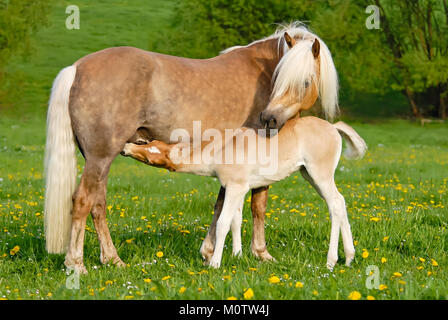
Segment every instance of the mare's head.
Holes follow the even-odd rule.
[[[284,52],[273,74],[273,89],[268,106],[260,115],[261,122],[268,129],[280,129],[286,121],[294,117],[304,110],[310,109],[319,98],[326,117],[332,119],[338,109],[338,79],[331,55],[326,45],[316,36],[302,27],[285,29],[279,39],[279,49]]]

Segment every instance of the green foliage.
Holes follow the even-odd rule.
[[[297,20],[297,13],[302,11],[303,3],[298,1],[268,0],[263,1],[253,0],[186,0],[178,3],[177,13],[174,18],[171,32],[165,34],[153,44],[154,49],[171,54],[200,58],[215,56],[222,50],[228,47],[245,44],[272,34],[277,24],[291,22]],[[306,20],[306,15],[301,18]]]
[[[0,0],[0,71],[10,56],[16,52],[22,50],[22,53],[29,53],[30,48],[29,43],[31,33],[47,23],[47,16],[51,1],[45,0]]]
[[[332,52],[345,92],[352,91],[380,94],[386,94],[392,91],[403,93],[411,104],[415,116],[425,115],[446,117],[448,98],[448,59],[447,55],[448,47],[448,9],[446,0],[423,0],[375,1],[351,0],[291,1],[269,0],[262,1],[250,0],[189,0],[179,3],[177,16],[174,21],[175,36],[167,37],[169,46],[162,40],[157,48],[168,53],[193,57],[208,57],[213,56],[226,47],[245,44],[271,34],[275,28],[275,23],[298,21],[309,22],[309,26],[326,42]],[[381,21],[379,29],[369,29],[365,26],[368,15],[365,8],[370,4],[375,4],[380,10]]]

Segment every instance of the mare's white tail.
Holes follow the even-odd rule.
[[[76,184],[77,165],[75,149],[75,144],[68,107],[69,102],[70,90],[76,74],[76,66],[69,66],[60,71],[53,84],[47,116],[47,135],[45,153],[45,179],[46,183],[44,216],[45,224],[46,250],[50,253],[62,253],[66,251],[70,237],[71,221],[72,199]]]
[[[365,142],[354,129],[345,123],[340,121],[333,125],[347,142],[347,146],[344,152],[344,156],[348,159],[359,159],[363,157],[367,149],[367,146]]]

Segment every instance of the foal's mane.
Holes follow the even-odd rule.
[[[240,48],[245,48],[264,41],[273,39],[277,39],[277,46],[278,52],[281,58],[274,72],[273,78],[273,89],[271,98],[280,96],[288,90],[295,90],[299,97],[302,97],[304,92],[304,81],[318,80],[318,90],[322,108],[327,118],[332,119],[338,111],[338,87],[339,87],[337,74],[331,54],[325,43],[315,34],[310,31],[303,23],[297,21],[287,25],[280,25],[272,35],[253,42],[245,46],[236,46],[225,49],[220,54],[228,53]],[[317,79],[315,71],[315,61],[311,51],[311,46],[316,38],[320,44],[320,77]],[[290,50],[284,38],[286,32],[298,41]]]

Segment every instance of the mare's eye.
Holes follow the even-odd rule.
[[[305,80],[304,86],[306,87],[304,88],[308,88],[310,83],[310,81],[309,80]]]

